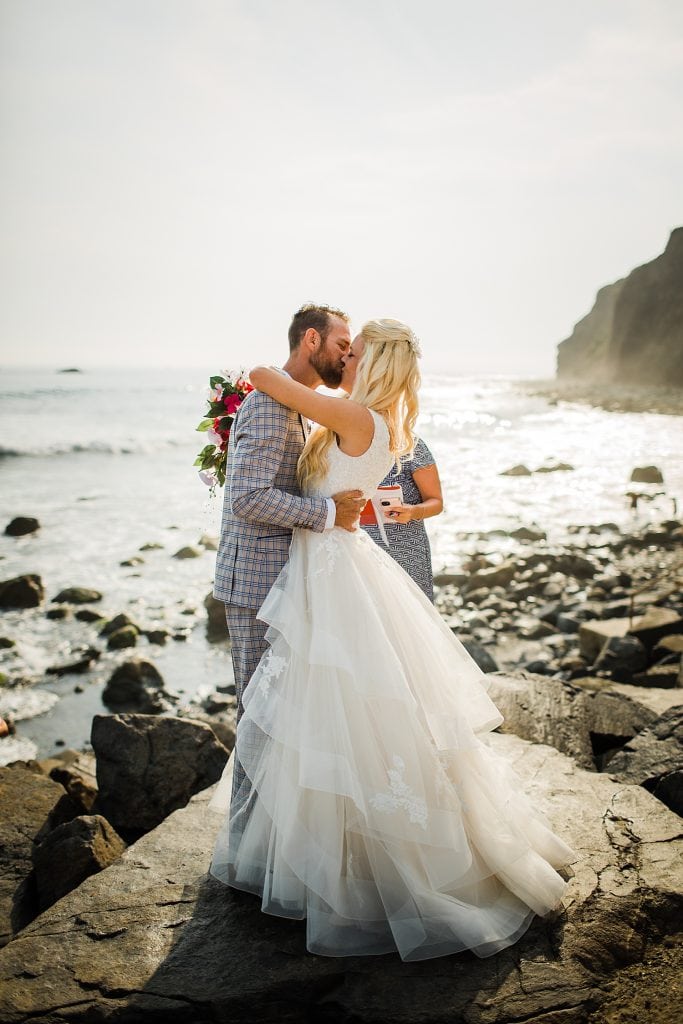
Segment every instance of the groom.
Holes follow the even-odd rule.
[[[216,564],[214,597],[225,603],[227,624],[232,644],[232,658],[238,707],[237,721],[243,712],[242,694],[267,646],[265,635],[268,626],[255,616],[287,559],[294,526],[321,532],[336,525],[352,531],[363,501],[361,491],[345,491],[328,498],[302,497],[295,472],[309,429],[302,417],[263,393],[254,391],[242,402],[232,427],[227,454],[228,465],[220,541]],[[344,359],[351,345],[348,315],[328,306],[305,305],[294,316],[289,329],[289,357],[283,368],[293,379],[313,389],[323,384],[336,389],[341,381]],[[249,799],[249,782],[239,761],[235,758],[231,815]]]

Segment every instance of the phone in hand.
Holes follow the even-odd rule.
[[[400,508],[403,504],[403,491],[401,485],[391,485],[384,487],[379,487],[376,491],[376,500],[382,511],[391,515],[392,508]]]

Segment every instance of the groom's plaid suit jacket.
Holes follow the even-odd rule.
[[[254,391],[244,401],[233,424],[228,447],[227,470],[220,543],[216,562],[214,597],[227,604],[252,609],[259,608],[288,557],[292,529],[297,526],[323,532],[327,516],[327,504],[324,498],[306,498],[301,496],[296,477],[296,466],[305,442],[305,431],[300,416],[261,392]]]

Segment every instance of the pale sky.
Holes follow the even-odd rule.
[[[423,340],[423,370],[552,376],[556,346],[591,307],[597,289],[661,253],[673,227],[683,224],[683,3],[665,0],[296,0],[0,0],[0,365],[232,366],[284,360],[290,315],[304,301],[326,302],[348,310],[356,328],[375,315],[406,320]]]

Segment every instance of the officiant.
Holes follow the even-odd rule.
[[[421,438],[417,438],[414,450],[402,458],[399,471],[394,466],[379,486],[390,488],[401,487],[403,496],[403,503],[390,505],[382,514],[382,525],[377,524],[377,513],[370,508],[367,515],[361,517],[361,526],[375,542],[381,545],[410,576],[432,602],[434,598],[433,589],[433,574],[429,539],[423,521],[443,512],[442,488],[436,462],[429,448]]]

